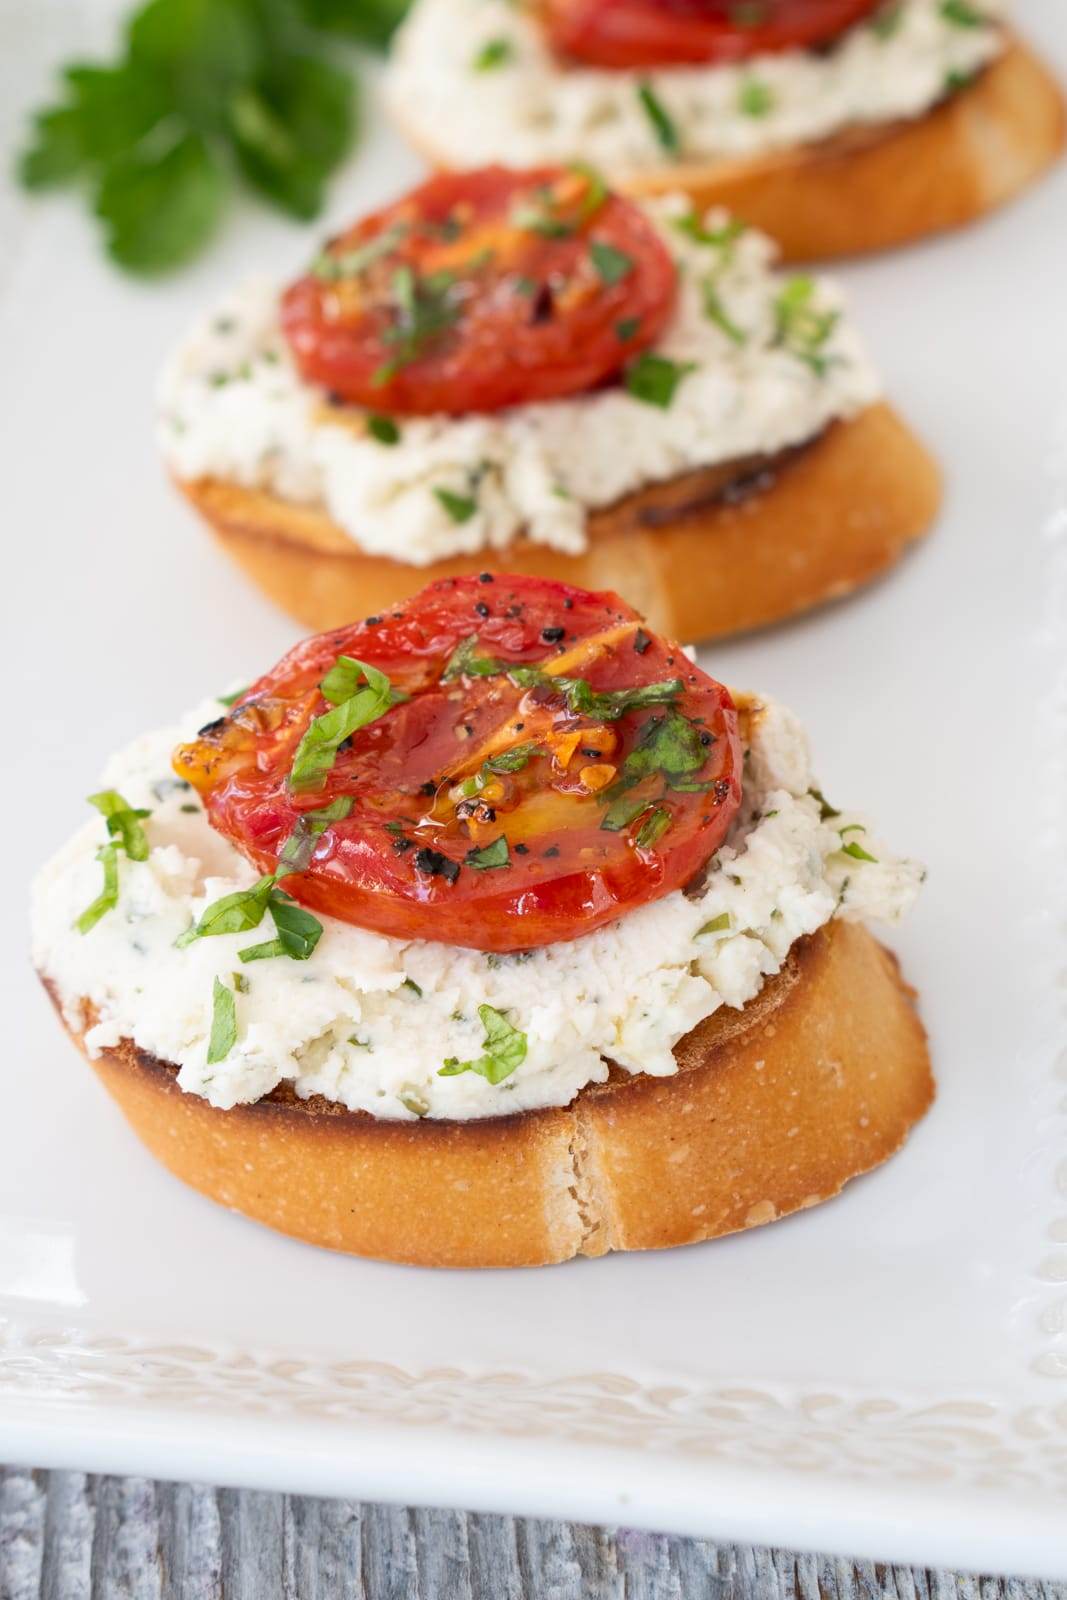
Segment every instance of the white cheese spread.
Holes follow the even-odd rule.
[[[825,51],[791,50],[731,65],[678,67],[641,73],[559,65],[529,8],[512,0],[418,0],[397,37],[387,83],[388,102],[398,123],[438,160],[457,167],[500,161],[520,166],[579,159],[603,166],[614,178],[668,164],[753,156],[830,137],[842,130],[919,116],[1001,53],[1005,38],[999,22],[1010,8],[1007,0],[890,0],[869,20],[854,26]],[[648,92],[674,132],[675,149],[665,148],[662,122],[649,114]]]
[[[838,314],[814,356],[804,341],[782,333],[779,299],[790,279],[772,270],[773,245],[752,230],[724,245],[700,241],[677,226],[690,212],[686,200],[671,195],[645,206],[680,265],[681,277],[676,311],[655,352],[687,368],[667,407],[646,403],[619,386],[572,398],[525,405],[499,413],[398,419],[398,442],[383,443],[367,432],[367,414],[356,406],[331,410],[323,391],[300,380],[278,325],[276,285],[251,282],[207,317],[176,351],[160,383],[159,441],[171,469],[182,480],[213,478],[275,493],[287,501],[322,506],[361,549],[421,567],[453,554],[504,549],[521,535],[573,555],[587,548],[587,514],[649,484],[753,454],[773,453],[813,438],[833,420],[852,417],[879,397],[879,380],[831,284],[819,279],[811,288],[810,310]],[[447,503],[473,501],[474,510],[457,522]]]
[[[66,1018],[95,1054],[125,1039],[180,1068],[178,1084],[221,1108],[257,1100],[280,1083],[383,1118],[473,1118],[569,1103],[585,1084],[606,1079],[608,1057],[630,1072],[668,1075],[677,1070],[671,1050],[681,1037],[720,1006],[742,1007],[781,966],[792,944],[837,916],[895,921],[911,906],[923,873],[888,852],[853,814],[831,814],[814,792],[803,730],[787,710],[768,701],[753,705],[743,807],[698,896],[675,892],[587,936],[511,957],[432,942],[390,939],[327,917],[318,947],[306,962],[279,956],[242,967],[237,951],[269,935],[262,932],[200,937],[182,949],[174,944],[210,902],[255,882],[255,871],[209,824],[193,793],[171,775],[173,745],[219,713],[214,701],[178,727],[145,736],[112,761],[104,777],[133,807],[147,807],[148,860],[119,859],[118,903],[83,935],[72,924],[101,891],[101,867],[95,854],[107,837],[103,817],[89,821],[41,872],[33,896],[33,954],[38,970],[55,984]],[[485,1042],[477,1008],[488,1003],[526,1037],[526,1059],[497,1086],[473,1071],[441,1077],[443,1062],[478,1058]],[[234,993],[238,1037],[223,1061],[208,1064],[215,979]]]

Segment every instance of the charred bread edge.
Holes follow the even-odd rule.
[[[847,593],[895,564],[907,546],[927,531],[940,505],[940,472],[923,446],[885,402],[878,402],[848,421],[835,422],[804,446],[695,473],[641,490],[589,516],[589,547],[576,557],[522,539],[501,551],[484,550],[418,567],[362,551],[321,509],[288,503],[270,493],[208,478],[178,484],[229,553],[267,595],[304,625],[319,631],[388,609],[408,596],[413,586],[485,569],[506,570],[559,579],[594,590],[615,589],[659,631],[680,639],[712,638],[763,626]]]
[[[176,1176],[220,1203],[292,1236],[340,1251],[420,1265],[470,1267],[548,1264],[575,1256],[689,1244],[763,1223],[827,1199],[894,1152],[932,1102],[934,1090],[924,1029],[895,959],[860,925],[835,922],[794,946],[781,972],[741,1012],[720,1009],[677,1045],[678,1075],[664,1079],[613,1070],[608,1082],[583,1089],[570,1106],[465,1122],[379,1120],[317,1098],[299,1101],[289,1088],[225,1112],[177,1088],[175,1068],[124,1040],[91,1063],[142,1141]]]

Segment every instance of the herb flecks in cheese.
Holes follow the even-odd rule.
[[[944,96],[946,84],[966,80],[1001,53],[1004,41],[1001,22],[1010,0],[982,0],[980,7],[958,0],[902,0],[853,27],[823,51],[795,49],[731,65],[678,67],[642,73],[558,65],[529,7],[510,0],[418,0],[395,43],[386,93],[398,123],[455,168],[500,161],[518,166],[567,161],[578,154],[615,175],[644,168],[753,156],[830,137],[847,129],[920,116]],[[507,53],[497,71],[474,78],[471,65],[490,41]]]
[[[679,300],[671,324],[654,349],[633,360],[619,384],[574,398],[526,405],[490,415],[408,417],[383,449],[380,419],[355,407],[330,406],[324,393],[303,383],[290,360],[277,322],[277,289],[269,284],[250,285],[202,323],[171,361],[161,387],[160,441],[172,470],[185,481],[208,477],[273,492],[287,501],[322,506],[361,549],[421,566],[459,552],[505,548],[521,535],[571,554],[586,549],[588,514],[644,487],[727,461],[783,450],[813,438],[834,419],[851,418],[879,397],[880,384],[833,286],[817,278],[792,320],[804,311],[806,343],[783,333],[783,306],[790,311],[791,278],[772,270],[773,247],[757,232],[741,230],[724,216],[696,217],[685,200],[668,196],[646,206],[680,266]],[[601,271],[622,272],[623,261],[601,256]],[[812,329],[826,329],[812,360]],[[623,345],[635,330],[619,325]]]
[[[145,736],[113,761],[105,779],[134,808],[152,806],[144,822],[148,859],[123,859],[115,903],[84,936],[71,923],[99,888],[98,850],[108,839],[106,820],[98,815],[43,869],[34,892],[34,960],[54,984],[72,1027],[89,1026],[87,1046],[97,1052],[125,1038],[180,1069],[180,1086],[220,1107],[256,1100],[285,1080],[303,1097],[315,1094],[382,1117],[468,1118],[568,1103],[586,1083],[604,1080],[609,1057],[627,1071],[666,1075],[676,1070],[672,1050],[679,1038],[721,1005],[744,1006],[779,969],[793,943],[837,916],[896,920],[910,907],[922,876],[917,866],[894,857],[856,816],[834,810],[814,788],[803,731],[789,712],[768,702],[752,712],[743,807],[698,896],[674,893],[580,939],[507,958],[426,941],[396,941],[323,916],[320,936],[305,956],[253,966],[247,987],[235,980],[249,958],[247,917],[229,931],[184,942],[181,936],[225,896],[250,893],[258,882],[253,869],[166,780],[172,747],[209,718],[202,707],[183,727]]]

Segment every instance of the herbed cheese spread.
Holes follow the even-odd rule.
[[[167,366],[160,387],[159,441],[170,468],[183,481],[211,478],[273,492],[288,501],[322,506],[361,549],[421,567],[453,554],[505,548],[521,535],[573,555],[587,548],[587,514],[645,486],[753,454],[771,454],[814,438],[833,420],[853,417],[879,397],[880,383],[831,283],[772,271],[773,245],[755,230],[736,232],[722,215],[697,220],[683,197],[669,196],[643,206],[679,261],[680,281],[676,312],[658,346],[652,399],[620,385],[570,399],[528,404],[491,414],[397,418],[394,426],[369,431],[369,414],[355,406],[331,408],[326,394],[299,378],[279,326],[277,285],[251,282],[194,328]]]
[[[38,970],[55,985],[66,1018],[95,1054],[125,1039],[179,1068],[179,1086],[221,1108],[257,1100],[287,1080],[300,1098],[315,1095],[381,1117],[467,1119],[569,1103],[585,1084],[606,1079],[608,1057],[630,1072],[671,1075],[676,1041],[721,1005],[743,1007],[780,968],[792,944],[834,918],[897,920],[911,907],[923,875],[917,864],[892,856],[854,814],[835,811],[814,788],[803,729],[783,706],[749,700],[744,804],[699,893],[674,892],[585,937],[508,957],[426,941],[392,939],[325,916],[321,941],[306,962],[280,955],[243,968],[237,952],[250,941],[247,931],[175,944],[210,903],[256,881],[254,869],[209,823],[191,789],[174,777],[169,762],[173,746],[219,712],[214,701],[179,726],[144,736],[112,761],[104,778],[131,806],[146,808],[147,860],[119,860],[117,903],[84,935],[73,925],[100,890],[98,851],[108,837],[102,816],[89,821],[41,872],[33,896],[33,955]],[[486,1042],[479,1007],[491,1006],[525,1041],[525,1056],[505,1080],[494,1084],[474,1071],[441,1076],[444,1063],[478,1056]],[[237,1036],[224,1060],[208,1063],[215,986],[233,993]]]
[[[919,116],[994,59],[1004,48],[1002,21],[1010,0],[891,0],[869,21],[855,25],[825,51],[794,49],[737,64],[663,69],[643,73],[559,66],[529,9],[513,0],[418,0],[396,41],[387,83],[388,101],[399,124],[440,159],[456,167],[494,160],[523,165],[580,159],[600,164],[615,178],[651,167],[757,155],[822,139],[845,129]]]

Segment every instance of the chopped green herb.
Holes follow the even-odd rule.
[[[674,225],[678,230],[696,242],[726,251],[747,231],[747,223],[732,218],[720,227],[708,228],[702,214],[694,207],[688,213],[674,220]]]
[[[479,641],[477,634],[470,634],[455,649],[449,659],[442,674],[442,682],[450,681],[460,676],[493,676],[504,670],[502,663],[494,658],[477,655]]]
[[[513,1027],[504,1014],[487,1004],[479,1005],[478,1012],[484,1031],[484,1054],[474,1060],[461,1062],[455,1057],[448,1058],[439,1070],[440,1076],[454,1076],[470,1071],[483,1076],[490,1084],[497,1085],[512,1074],[524,1062],[528,1047],[526,1035]]]
[[[528,742],[511,748],[489,757],[483,765],[489,771],[496,774],[511,773],[521,770],[542,750],[536,742]]]
[[[390,381],[397,372],[423,355],[427,347],[435,342],[460,319],[461,309],[454,296],[455,278],[451,272],[441,271],[420,278],[409,264],[396,269],[391,284],[395,313],[394,322],[383,331],[382,341],[393,347],[393,356],[372,374],[372,383],[380,386]]]
[[[237,1026],[235,1002],[233,993],[216,976],[213,985],[213,1015],[206,1059],[208,1065],[220,1062],[228,1056],[237,1039]]]
[[[609,806],[600,824],[602,830],[616,832],[623,831],[643,813],[649,809],[653,802],[648,798],[634,800],[625,797],[613,801]]]
[[[269,900],[269,909],[276,928],[278,942],[286,955],[295,960],[305,961],[312,955],[323,933],[323,926],[315,917],[294,902],[280,890],[275,890]]]
[[[407,988],[415,993],[418,998],[423,998],[423,990],[411,977],[405,977],[402,986]]]
[[[613,286],[623,280],[632,272],[634,264],[631,256],[607,242],[594,239],[590,241],[590,255],[594,268],[606,286]]]
[[[503,36],[488,40],[478,51],[473,58],[472,65],[475,71],[483,72],[495,69],[506,63],[511,59],[513,52],[512,42]]]
[[[326,806],[303,813],[279,853],[278,868],[275,877],[279,879],[291,873],[304,871],[309,863],[317,841],[333,822],[343,820],[351,813],[354,803],[352,796],[340,796]]]
[[[979,9],[965,0],[941,0],[940,14],[944,20],[955,26],[971,29],[985,26],[988,20]]]
[[[400,428],[392,417],[376,414],[370,414],[367,420],[367,429],[369,434],[381,444],[389,446],[395,445],[400,441],[401,435]]]
[[[638,847],[644,849],[653,847],[671,826],[673,819],[670,810],[664,807],[657,807],[641,825],[635,837],[635,842]]]
[[[536,666],[514,666],[506,669],[511,680],[521,687],[542,687],[551,688],[562,694],[571,713],[603,720],[616,720],[630,711],[652,705],[667,703],[678,698],[684,687],[682,680],[677,678],[615,691],[596,692],[586,680],[551,674]]]
[[[275,876],[271,874],[260,878],[251,888],[230,893],[209,905],[198,920],[175,941],[177,948],[185,948],[198,938],[216,936],[248,931],[258,926],[266,910],[271,893],[275,885]]]
[[[649,82],[645,80],[638,87],[638,95],[639,101],[651,125],[654,134],[663,151],[676,156],[680,149],[680,140],[676,124],[656,94]]]
[[[776,323],[775,342],[808,366],[819,376],[824,375],[830,363],[825,347],[839,320],[839,312],[832,309],[819,311],[816,303],[817,287],[814,279],[804,274],[789,279],[775,300],[774,307]]]
[[[755,118],[764,117],[774,108],[774,95],[765,83],[755,78],[746,78],[739,91],[738,104],[739,110],[745,115]]]
[[[299,791],[319,788],[333,767],[340,745],[355,732],[379,718],[407,697],[392,689],[387,677],[377,669],[348,657],[341,657],[323,681],[329,688],[328,698],[357,683],[360,676],[365,680],[365,687],[354,689],[350,696],[334,704],[333,709],[312,720],[297,747],[288,781],[290,790]]]
[[[512,280],[514,291],[526,298],[531,299],[538,293],[540,286],[536,280],[525,275],[519,274]]]
[[[842,852],[854,859],[867,862],[876,863],[878,859],[869,853],[856,841],[850,841],[841,845]]]
[[[485,847],[469,851],[465,858],[465,865],[480,870],[508,867],[511,863],[508,842],[506,836],[502,835]]]
[[[407,1088],[399,1091],[398,1098],[405,1108],[421,1119],[429,1112],[429,1102],[416,1090],[412,1088]]]
[[[478,510],[477,501],[471,497],[461,495],[443,487],[435,487],[433,491],[434,495],[454,523],[463,524],[472,518]]]
[[[697,367],[691,362],[679,363],[663,356],[644,352],[627,367],[625,375],[626,389],[637,399],[663,409],[669,407],[680,382]]]
[[[627,342],[635,336],[641,326],[641,317],[635,316],[620,320],[615,326],[615,333],[620,342]]]
[[[238,993],[245,993],[249,992],[250,984],[247,976],[239,971],[234,971],[231,976],[235,991]]]
[[[644,779],[660,773],[672,787],[681,788],[687,778],[706,764],[710,748],[702,743],[700,731],[690,720],[674,710],[669,710],[664,715],[650,717],[640,730],[636,744],[624,761],[618,779],[604,792],[606,800],[613,802]]]
[[[132,808],[116,790],[106,790],[88,797],[89,803],[95,807],[106,820],[108,833],[120,846],[131,860],[146,861],[149,853],[148,841],[140,820],[152,815],[149,810]]]
[[[871,30],[879,39],[887,40],[897,33],[903,19],[904,11],[902,0],[896,0],[881,9],[871,21],[869,25]]]
[[[731,926],[731,917],[729,912],[723,912],[703,925],[697,932],[696,938],[709,934],[728,931]]]
[[[807,791],[818,803],[820,811],[820,819],[824,821],[839,816],[841,812],[831,805],[819,789],[812,787]]]
[[[74,926],[82,934],[89,932],[103,916],[118,904],[118,844],[112,843],[103,846],[96,852],[96,859],[104,868],[104,883],[101,892],[76,920]]]
[[[951,70],[945,74],[944,83],[944,92],[949,95],[954,94],[968,87],[974,81],[975,73],[959,70]]]
[[[714,280],[707,278],[702,285],[703,309],[706,317],[714,324],[736,345],[743,345],[747,339],[744,331],[731,319],[724,306]]]
[[[362,1040],[355,1033],[346,1039],[349,1044],[362,1049],[371,1049],[370,1044],[368,1040]]]
[[[227,695],[220,695],[216,697],[218,703],[228,708],[232,707],[235,703],[247,693],[250,685],[245,686]]]
[[[248,947],[238,952],[238,958],[246,964],[260,960],[281,957],[288,953],[281,939],[276,938],[256,945]]]
[[[324,252],[313,262],[310,270],[313,275],[326,281],[333,281],[360,276],[366,268],[393,252],[409,231],[407,224],[395,223],[361,245],[346,252]]]
[[[558,214],[556,196],[549,185],[539,185],[529,197],[518,199],[512,208],[510,218],[512,226],[548,238],[559,238],[570,237],[578,231],[575,222]]]

